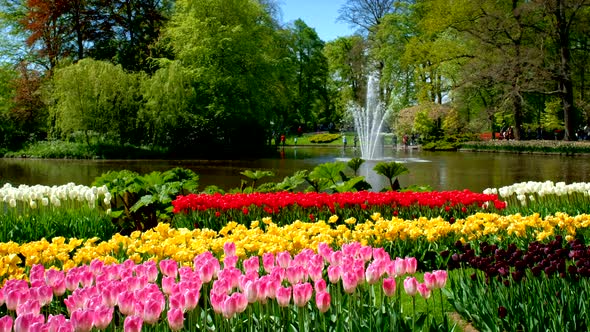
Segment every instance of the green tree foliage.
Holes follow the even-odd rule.
[[[335,120],[331,116],[330,102],[327,93],[328,67],[328,63],[323,51],[324,47],[324,43],[319,37],[314,29],[309,27],[303,20],[298,19],[288,28],[289,34],[289,47],[293,65],[294,86],[295,92],[293,107],[295,111],[296,118],[289,121],[291,123],[313,126],[317,121],[328,123]]]
[[[278,75],[280,71],[280,62],[275,51],[277,38],[273,21],[260,3],[249,0],[207,0],[196,2],[183,0],[176,2],[176,9],[165,35],[175,55],[192,74],[197,93],[197,112],[207,120],[200,124],[209,137],[195,137],[195,141],[200,143],[207,142],[211,147],[220,146],[229,147],[236,152],[243,151],[245,142],[257,146],[264,145],[269,134],[268,129],[277,94],[281,95],[281,85]]]
[[[203,116],[197,113],[195,108],[196,100],[196,94],[191,73],[176,60],[163,65],[154,75],[142,81],[142,89],[143,103],[137,118],[144,128],[145,142],[154,147],[168,147],[174,149],[188,148],[193,142],[189,140],[192,134],[199,131],[200,127],[209,127],[203,125],[206,120]]]
[[[56,69],[48,94],[50,98],[51,110],[51,118],[54,122],[54,135],[58,135],[64,138],[68,138],[75,133],[80,133],[89,145],[93,134],[109,137],[121,143],[132,141],[134,137],[135,120],[137,116],[139,89],[138,79],[136,75],[126,73],[121,67],[105,62],[88,59],[82,60],[75,64]]]

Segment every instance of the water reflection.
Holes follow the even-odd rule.
[[[358,155],[354,148],[302,147],[287,147],[274,158],[237,160],[47,160],[21,159],[0,159],[0,183],[59,185],[71,182],[88,185],[98,176],[107,171],[127,169],[143,173],[154,171],[162,171],[175,167],[183,167],[191,169],[200,175],[200,189],[212,184],[225,189],[238,187],[244,177],[239,173],[247,169],[273,171],[276,175],[273,181],[279,181],[301,169],[311,170],[318,164],[340,160],[345,161]],[[436,190],[468,189],[479,192],[488,187],[498,187],[524,181],[563,181],[567,183],[588,181],[590,174],[590,156],[569,156],[472,152],[429,152],[414,150],[394,150],[386,147],[384,158],[403,162],[410,172],[399,177],[400,185],[429,185]],[[387,178],[373,173],[374,161],[367,161],[359,171],[376,190],[387,186]]]

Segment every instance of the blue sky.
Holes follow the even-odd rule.
[[[354,30],[349,27],[347,23],[340,22],[336,22],[338,15],[338,11],[347,0],[279,0],[279,4],[282,12],[283,23],[288,23],[300,18],[309,26],[315,29],[321,39],[326,42],[330,41],[339,37],[353,34]]]

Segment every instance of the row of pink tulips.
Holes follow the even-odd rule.
[[[23,280],[9,280],[0,291],[0,310],[3,303],[9,314],[0,318],[0,331],[80,331],[103,330],[122,320],[124,331],[140,331],[145,324],[168,330],[176,331],[186,327],[203,328],[209,324],[231,324],[232,318],[249,309],[264,312],[272,306],[283,308],[308,308],[322,314],[330,310],[340,310],[333,296],[341,300],[371,286],[389,298],[396,294],[396,279],[416,272],[416,258],[391,259],[385,250],[355,243],[346,244],[339,250],[334,250],[324,243],[320,245],[317,253],[307,249],[292,257],[288,252],[268,253],[262,257],[254,256],[242,261],[239,269],[234,243],[225,243],[223,264],[208,251],[194,258],[192,266],[179,266],[174,260],[152,261],[136,264],[129,260],[120,264],[106,265],[95,259],[90,265],[77,267],[66,272],[49,269],[37,264],[31,269],[28,282]],[[412,276],[406,276],[403,283],[406,293],[413,296],[419,293],[425,298],[430,297],[431,290],[445,287],[447,272],[441,270],[425,274],[423,284]],[[68,315],[50,312],[59,306],[67,311]]]

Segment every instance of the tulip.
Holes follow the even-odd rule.
[[[159,262],[159,264],[160,270],[163,275],[176,278],[178,271],[178,263],[175,261],[170,259],[166,259]]]
[[[5,303],[8,310],[15,311],[17,310],[18,306],[27,301],[29,297],[29,293],[27,290],[17,289],[12,289],[5,293]]]
[[[225,269],[230,268],[235,268],[238,260],[239,259],[238,256],[234,255],[229,255],[231,256],[225,256],[224,261],[223,259],[224,267]]]
[[[263,254],[263,265],[265,272],[270,273],[273,268],[274,268],[275,264],[275,257],[273,253],[269,252]]]
[[[253,256],[243,261],[243,266],[246,273],[253,271],[258,272],[260,267],[260,261],[258,256]]]
[[[238,298],[233,296],[228,296],[223,303],[222,312],[224,318],[229,319],[233,317],[238,311]]]
[[[444,288],[446,284],[448,277],[447,271],[443,270],[437,270],[432,273],[435,275],[436,279],[436,288]]]
[[[321,313],[324,313],[329,310],[331,299],[331,297],[329,293],[324,291],[321,291],[316,293],[315,299],[316,301],[316,305],[318,309]]]
[[[349,272],[345,272],[342,276],[342,283],[344,291],[349,294],[353,293],[355,291],[358,282],[357,277],[354,273]]]
[[[70,320],[72,323],[76,332],[88,332],[92,330],[93,326],[94,314],[94,310],[88,310],[78,309],[71,313]]]
[[[316,293],[324,291],[326,291],[327,287],[327,284],[325,280],[323,279],[319,279],[315,281],[314,285],[314,289],[316,292]]]
[[[8,316],[4,316],[0,318],[0,332],[11,332],[12,330],[13,321],[12,317]]]
[[[300,283],[293,286],[293,300],[295,305],[299,307],[303,307],[304,306],[308,303],[311,298],[313,292],[313,288],[311,284],[306,282],[307,283]]]
[[[421,283],[417,285],[417,290],[424,299],[426,299],[430,298],[431,294],[431,290],[426,284],[422,283]]]
[[[135,310],[135,304],[136,300],[135,297],[133,293],[129,291],[122,291],[117,297],[117,301],[119,309],[119,310],[123,315],[130,316],[134,314]]]
[[[418,282],[416,278],[414,277],[407,277],[404,281],[404,288],[407,294],[411,296],[413,296],[417,293],[418,287]]]
[[[424,275],[424,284],[431,290],[437,288],[437,282],[436,275],[433,273],[425,272]]]
[[[156,298],[149,298],[145,303],[143,310],[142,317],[143,321],[150,325],[154,325],[159,321],[160,317],[165,305],[164,301]]]
[[[32,326],[36,323],[44,324],[44,316],[40,314],[32,313],[25,313],[25,314],[17,316],[14,322],[14,332],[25,332],[32,331]]]
[[[392,296],[395,294],[396,288],[396,282],[394,278],[390,277],[389,278],[385,278],[383,281],[383,289],[386,296]]]
[[[236,247],[235,243],[231,242],[225,242],[224,245],[223,249],[224,251],[224,256],[236,256]]]
[[[94,314],[94,326],[99,330],[105,330],[110,324],[112,320],[114,311],[112,307],[108,307],[103,305],[104,306],[99,306],[95,309]]]
[[[332,265],[328,267],[328,278],[331,283],[334,284],[338,283],[341,277],[342,269],[340,266],[332,266]]]
[[[406,262],[406,273],[410,274],[414,274],[416,272],[417,268],[417,260],[415,257],[405,258]]]
[[[394,273],[392,274],[389,275],[394,277],[397,276],[401,276],[405,274],[407,270],[407,261],[398,257],[393,262],[393,271],[389,271]]]
[[[168,324],[171,330],[174,331],[178,331],[183,329],[184,327],[184,315],[182,311],[180,309],[176,308],[171,308],[173,309],[168,310],[167,315]]]
[[[289,305],[291,298],[291,287],[278,287],[276,290],[276,298],[278,305],[282,307],[286,307]]]
[[[378,282],[381,276],[379,270],[379,269],[376,265],[370,264],[372,265],[369,265],[365,273],[365,277],[368,284],[372,285]]]
[[[21,315],[27,313],[32,313],[39,314],[41,311],[41,306],[38,300],[31,298],[30,298],[23,303],[20,303],[16,310],[17,315]]]
[[[281,252],[279,252],[276,257],[277,264],[282,268],[285,269],[289,266],[292,259],[290,253],[285,251]]]
[[[141,332],[142,328],[143,322],[142,318],[140,316],[132,315],[131,316],[127,316],[124,321],[124,332]]]

